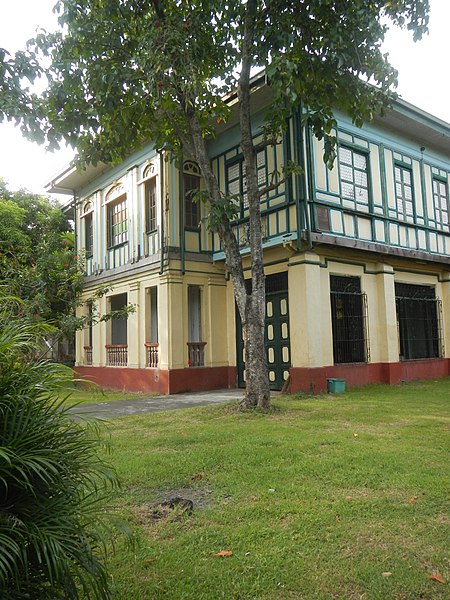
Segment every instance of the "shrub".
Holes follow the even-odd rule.
[[[107,573],[104,565],[106,532],[100,517],[104,499],[115,483],[115,475],[98,457],[97,452],[101,443],[98,428],[73,421],[58,398],[62,388],[70,383],[74,374],[66,367],[33,358],[48,328],[20,320],[11,300],[1,298],[4,309],[0,309],[0,598],[21,599],[91,598],[104,599],[109,598]]]

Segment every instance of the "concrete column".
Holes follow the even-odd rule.
[[[85,356],[84,352],[85,340],[85,330],[80,330],[75,332],[75,366],[83,366],[85,363]],[[80,317],[86,314],[87,309],[84,307],[77,307],[77,316]]]
[[[222,366],[227,364],[227,308],[226,285],[225,279],[220,279],[209,276],[207,286],[205,286],[204,300],[205,320],[206,329],[203,334],[203,341],[207,342],[205,349],[205,366]]]
[[[139,298],[140,282],[137,281],[130,284],[127,302],[135,307],[134,313],[129,314],[128,319],[127,327],[128,341],[128,367],[137,368],[140,366],[140,345],[144,343],[141,333],[141,310]]]
[[[450,359],[450,272],[444,272],[442,281],[441,285],[442,293],[442,333],[444,345],[445,353],[445,357]]]
[[[93,340],[93,366],[106,366],[106,351],[105,346],[108,342],[107,339],[107,324],[103,322],[94,325],[92,334]],[[109,311],[109,303],[106,296],[102,296],[97,303],[97,308],[100,315],[101,316],[105,314]]]
[[[333,364],[331,315],[329,308],[329,280],[326,272],[322,273],[319,256],[312,252],[306,252],[302,255],[293,257],[290,264],[288,273],[290,334],[292,367],[304,368],[319,367]]]
[[[398,362],[399,358],[397,320],[396,311],[394,270],[392,266],[382,263],[376,263],[375,268],[378,273],[376,276],[377,286],[377,303],[378,311],[377,328],[375,332],[369,332],[371,339],[374,338],[378,348],[380,362]]]
[[[226,295],[226,311],[224,314],[224,318],[226,318],[228,326],[226,334],[227,352],[227,357],[228,365],[233,367],[237,366],[236,345],[236,307],[233,288],[231,280],[226,283],[226,288],[224,292]]]
[[[160,369],[179,369],[187,366],[187,327],[184,319],[185,309],[183,277],[168,274],[161,277],[160,282],[158,300],[159,304],[158,309],[159,349]]]

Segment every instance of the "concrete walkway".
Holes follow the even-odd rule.
[[[105,402],[99,402],[91,404],[81,404],[69,410],[68,412],[88,417],[103,419],[107,419],[162,411],[210,405],[228,402],[242,398],[244,393],[244,389],[227,389],[223,390],[218,390],[202,392],[177,394],[173,395]]]

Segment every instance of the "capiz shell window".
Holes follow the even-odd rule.
[[[438,228],[448,231],[450,230],[449,209],[449,199],[447,182],[434,178],[433,181],[433,193],[435,212],[436,223]]]
[[[368,166],[367,156],[364,153],[358,152],[351,148],[344,146],[340,146],[338,152],[339,168],[341,191],[342,198],[349,200],[354,201],[354,208],[358,210],[358,204],[361,208],[369,205],[369,189]]]
[[[399,165],[395,165],[394,171],[395,183],[395,193],[397,209],[398,219],[409,222],[414,222],[414,203],[412,177],[412,172],[410,168]]]

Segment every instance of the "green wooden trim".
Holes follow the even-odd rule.
[[[306,264],[307,265],[320,266],[318,267],[328,269],[331,262],[335,263],[361,267],[363,268],[363,274],[378,275],[383,274],[390,275],[394,275],[394,272],[381,270],[372,270],[368,269],[366,263],[344,259],[337,258],[331,257],[324,257],[323,261],[304,260],[294,261],[289,263],[289,267],[293,266]]]
[[[318,266],[322,268],[323,266],[321,262],[320,261],[304,260],[299,260],[297,261],[292,261],[288,263],[288,267],[291,267],[299,265],[309,265]]]
[[[342,146],[350,148],[352,150],[357,151],[363,154],[370,155],[370,147],[365,147],[343,139],[341,141],[339,138],[339,131],[342,131],[342,129],[338,127],[337,132],[337,145],[338,147]],[[361,139],[364,139],[370,146],[370,142],[361,136]],[[353,137],[355,135],[348,133]]]
[[[273,261],[265,262],[264,264],[264,268],[271,266],[274,266],[282,264],[287,264],[289,260],[289,258],[284,258],[286,259],[280,259]],[[243,268],[244,273],[250,272],[251,270],[251,266]],[[283,272],[285,271],[280,271]]]
[[[285,165],[292,159],[292,150],[291,127],[291,123],[293,124],[291,117],[286,117],[286,128],[282,136],[282,145],[283,159]],[[288,204],[292,203],[293,195],[293,178],[291,174],[285,183],[285,197]],[[286,227],[289,232],[291,227],[290,216],[290,211],[286,209]]]
[[[430,167],[432,179],[435,179],[443,183],[447,183],[448,181],[448,176],[444,176],[432,172],[432,166],[427,163],[426,164]]]
[[[307,223],[308,245],[308,249],[312,249],[311,231],[316,228],[316,219],[315,210],[310,211],[310,207],[314,206],[314,202],[316,197],[315,170],[315,161],[313,149],[312,136],[313,135],[311,126],[307,125],[305,128],[305,154],[306,152],[305,160],[308,177],[307,185],[305,190],[306,194],[306,213]]]
[[[297,240],[301,240],[301,233],[302,225],[304,225],[305,219],[303,197],[303,190],[300,175],[298,172],[295,176],[296,180],[296,195],[295,199],[296,217],[296,228]],[[293,129],[294,143],[293,154],[295,163],[301,166],[301,158],[302,152],[300,146],[302,137],[301,116],[301,112],[298,108],[293,111],[293,121],[294,131]]]
[[[429,218],[428,213],[428,207],[426,191],[425,171],[423,157],[419,162],[420,178],[421,182],[422,204],[424,223],[426,225],[428,225]],[[435,208],[434,202],[433,183],[431,180],[431,188],[433,208]],[[433,175],[431,170],[432,179],[433,181]]]
[[[414,147],[405,145],[404,141],[398,140],[394,141],[379,130],[368,132],[367,129],[364,131],[358,129],[358,137],[370,143],[377,145],[383,144],[385,148],[393,152],[400,153],[407,156],[411,159],[420,160],[422,156],[419,150],[415,150]],[[353,136],[355,135],[355,131],[351,129],[350,124],[338,123],[338,130]],[[448,163],[443,162],[441,158],[433,156],[435,163],[434,167],[448,171]],[[438,167],[438,164],[443,166]]]
[[[334,210],[343,212],[344,214],[348,214],[360,217],[370,218],[376,220],[383,221],[388,224],[393,223],[397,225],[415,228],[417,230],[422,230],[429,233],[434,233],[448,237],[450,236],[450,232],[441,230],[429,225],[408,222],[399,220],[398,218],[390,217],[386,215],[375,213],[358,211],[338,205],[320,199],[315,201],[315,205],[325,206]],[[329,232],[335,235],[340,235],[333,232]],[[388,239],[387,231],[386,233],[386,239]],[[376,242],[380,244],[384,242]]]
[[[443,283],[450,282],[450,279],[447,279],[441,278],[441,274],[428,271],[411,270],[411,269],[402,268],[398,267],[400,268],[395,268],[395,272],[402,273],[408,273],[417,275],[417,274],[425,276],[429,276],[434,277],[437,279],[438,283]]]

